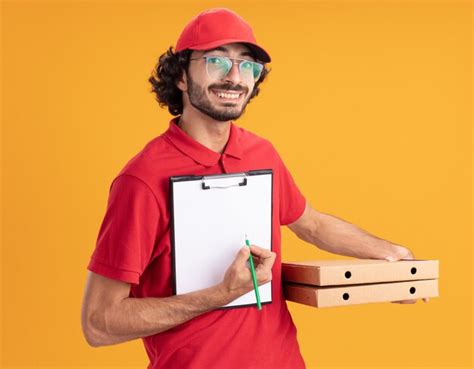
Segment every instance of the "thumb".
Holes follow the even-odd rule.
[[[244,265],[249,258],[250,254],[250,250],[248,246],[245,246],[240,249],[234,262],[236,265],[241,266],[239,265]]]

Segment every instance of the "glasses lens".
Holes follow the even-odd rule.
[[[263,69],[263,64],[262,64],[255,62],[254,63],[254,78],[256,82],[260,77]]]
[[[261,74],[263,67],[263,65],[259,63],[245,60],[240,63],[240,72],[243,79],[245,79],[253,81],[257,81],[259,78]]]
[[[209,77],[216,79],[221,79],[225,77],[230,71],[234,63],[227,57],[221,56],[207,56],[206,59],[206,66]],[[239,69],[242,79],[250,81],[257,81],[260,77],[261,73],[263,69],[263,64],[247,60],[242,60],[239,65]]]
[[[230,70],[232,66],[232,62],[228,59],[223,57],[216,56],[206,57],[206,64],[207,70],[209,77],[216,79],[222,79],[227,75]]]

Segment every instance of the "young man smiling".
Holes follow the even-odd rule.
[[[177,83],[177,87],[183,92],[183,111],[177,125],[195,139],[217,152],[221,153],[228,140],[231,121],[239,118],[243,113],[251,97],[255,84],[254,68],[263,68],[262,64],[251,64],[256,62],[253,55],[245,45],[238,43],[231,43],[204,51],[193,51],[187,71]],[[233,63],[224,79],[220,75],[226,70],[222,65],[227,61],[223,61],[221,57],[227,57]]]
[[[159,104],[166,107],[174,117],[165,132],[152,140],[130,160],[112,182],[106,213],[100,229],[95,250],[88,266],[89,271],[82,309],[82,326],[87,342],[93,346],[109,345],[142,338],[150,360],[149,369],[213,369],[240,369],[244,368],[299,369],[305,367],[296,337],[296,331],[281,289],[281,225],[286,225],[302,239],[332,253],[362,258],[382,258],[393,260],[414,257],[408,249],[371,235],[357,227],[336,217],[316,211],[307,203],[271,142],[237,126],[234,122],[244,113],[247,104],[259,93],[259,86],[268,74],[265,64],[271,61],[267,52],[257,44],[250,26],[238,15],[227,9],[212,9],[199,13],[184,29],[177,43],[175,52],[171,48],[161,56],[154,75],[150,79]],[[172,285],[169,196],[168,180],[170,176],[196,174],[202,175],[239,172],[263,168],[273,168],[273,205],[272,252],[252,244],[250,250],[255,257],[258,283],[262,285],[272,280],[272,303],[263,305],[261,312],[254,307],[217,309],[253,289],[250,272],[246,264],[250,251],[244,244],[218,285],[191,293],[173,296]]]

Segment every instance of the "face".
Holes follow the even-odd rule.
[[[240,75],[238,61],[235,61],[231,69],[227,75],[221,79],[211,78],[206,71],[206,61],[202,56],[227,56],[231,58],[237,58],[255,61],[249,49],[245,45],[235,43],[224,45],[216,49],[204,51],[194,51],[190,59],[197,59],[190,62],[188,73],[186,77],[187,86],[187,91],[183,91],[184,97],[184,109],[188,103],[201,112],[218,121],[226,121],[238,119],[244,112],[255,84],[253,80]]]

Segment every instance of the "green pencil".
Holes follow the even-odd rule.
[[[250,264],[253,283],[256,297],[258,310],[260,310],[262,309],[261,304],[258,287],[255,269],[254,266],[253,259],[252,255],[250,255],[249,260]],[[245,241],[247,246],[250,248],[250,244],[248,238],[247,240],[247,236],[245,236]]]

